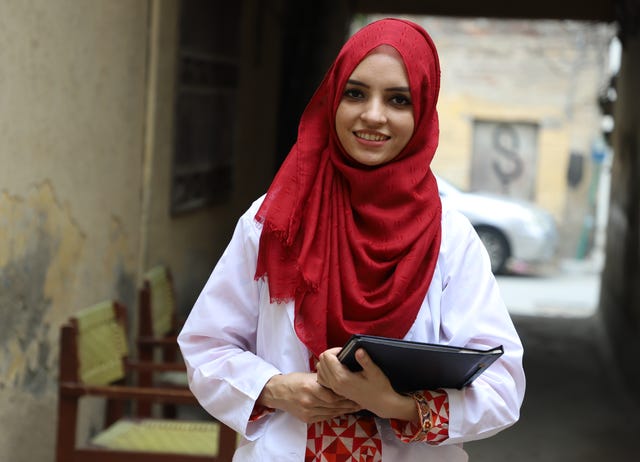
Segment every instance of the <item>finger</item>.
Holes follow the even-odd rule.
[[[354,412],[362,407],[360,404],[345,398],[341,398],[329,403],[318,401],[311,403],[307,402],[306,404],[299,406],[302,408],[307,409],[307,412],[312,413],[324,414],[333,413],[345,413]]]
[[[326,349],[326,353],[336,356],[339,354],[342,349],[342,347],[334,347],[327,350]]]
[[[343,410],[341,411],[352,409],[359,409],[360,405],[355,402],[351,400],[345,399],[344,398],[332,404],[332,407],[336,409],[337,410]]]
[[[317,384],[323,389],[321,390],[326,390],[331,391],[331,379],[330,374],[325,370],[327,369],[321,366],[317,368],[316,379]]]
[[[318,383],[325,387],[331,388],[336,379],[341,376],[345,367],[339,362],[335,356],[328,352],[324,352],[321,356],[316,368],[317,371]]]
[[[326,407],[324,408],[336,407],[343,409],[355,406],[359,406],[357,403],[336,393],[331,389],[324,386],[320,383],[318,383],[318,387],[312,391],[313,398],[317,400],[319,406]]]
[[[307,413],[308,416],[328,416],[332,417],[342,415],[353,414],[363,409],[360,407],[350,407],[348,408],[317,408],[312,411]]]
[[[364,376],[371,377],[382,376],[386,377],[382,371],[375,363],[364,349],[360,348],[355,355],[356,360],[361,366],[363,370],[362,373]]]
[[[310,392],[314,399],[318,400],[324,403],[330,403],[334,402],[343,398],[333,392],[329,385],[328,379],[324,378],[322,371],[318,371],[315,375],[316,379],[315,383],[309,387],[308,392]]]
[[[333,348],[323,352],[319,357],[319,359],[316,369],[318,366],[322,367],[323,365],[333,370],[339,369],[342,366],[336,355],[340,352],[341,348]]]
[[[330,388],[320,386],[320,388],[316,395],[314,392],[314,397],[317,399],[319,404],[323,406],[328,407],[336,406],[342,408],[350,406],[358,405],[354,400],[340,394],[334,391]]]
[[[373,362],[368,354],[365,349],[361,348],[360,348],[356,351],[355,355],[355,359],[360,365],[365,370],[370,367]]]
[[[333,412],[324,411],[321,413],[312,415],[308,418],[307,423],[314,423],[322,421],[330,420],[339,416],[341,416],[352,412],[337,411]],[[352,411],[355,412],[357,411]]]

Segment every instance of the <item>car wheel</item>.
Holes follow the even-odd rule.
[[[506,264],[510,254],[510,250],[509,245],[504,235],[498,229],[487,227],[477,227],[476,230],[489,255],[491,263],[491,269],[494,274],[499,274],[505,271]]]

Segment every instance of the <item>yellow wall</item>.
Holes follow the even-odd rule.
[[[460,187],[469,189],[472,139],[473,119],[534,122],[549,120],[562,120],[557,107],[521,107],[510,105],[499,105],[477,97],[465,97],[465,95],[445,94],[440,100],[439,111],[441,130],[440,147],[433,164],[434,169]],[[538,153],[536,179],[536,202],[553,213],[557,219],[561,219],[565,202],[564,193],[566,186],[566,165],[570,148],[569,134],[565,123],[561,122],[556,124],[541,125],[538,134]]]

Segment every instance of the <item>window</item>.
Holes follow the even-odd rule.
[[[510,121],[486,120],[475,120],[473,126],[473,144],[471,186],[471,190],[476,191],[480,190],[528,200],[534,199],[538,149],[538,125],[534,123]]]
[[[210,204],[224,202],[232,190],[236,94],[239,76],[241,2],[213,2],[205,0],[182,1],[181,10],[176,115],[176,124],[171,207],[173,213],[191,210]]]

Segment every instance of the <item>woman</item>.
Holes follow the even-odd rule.
[[[440,204],[436,181],[429,167],[438,143],[437,102],[440,72],[435,46],[424,29],[411,22],[388,18],[366,26],[347,41],[302,116],[297,140],[269,189],[240,219],[233,237],[197,301],[178,339],[187,365],[191,389],[206,410],[244,436],[233,460],[290,461],[333,460],[381,461],[467,461],[461,443],[493,435],[517,421],[525,384],[522,366],[522,347],[491,272],[488,256],[466,218]],[[353,332],[476,348],[504,346],[505,354],[470,386],[463,389],[426,390],[409,396],[396,393],[385,376],[361,348],[355,356],[364,370],[353,374],[335,356]]]

